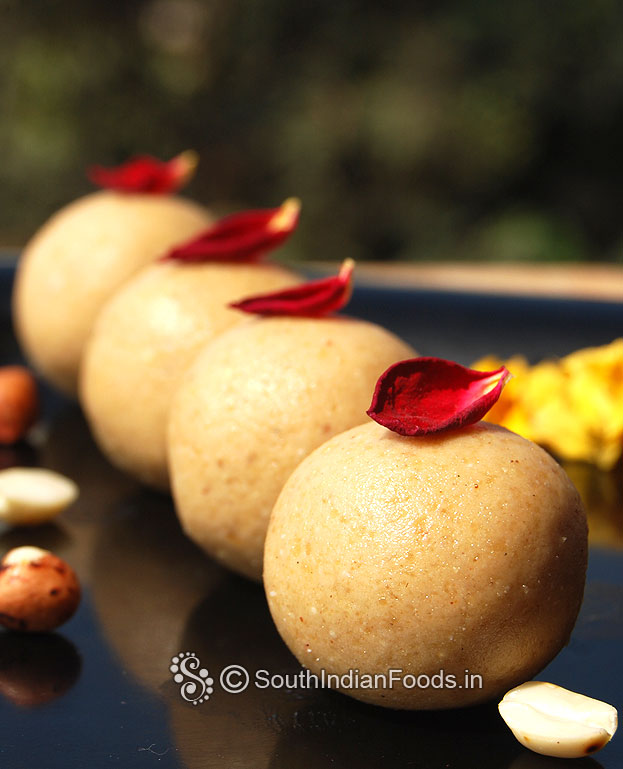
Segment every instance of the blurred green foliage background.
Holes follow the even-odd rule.
[[[223,213],[247,207],[274,206],[293,194],[303,199],[302,226],[288,248],[291,256],[309,259],[355,259],[623,260],[621,160],[620,136],[623,117],[623,7],[618,0],[461,0],[432,2],[360,0],[127,0],[0,2],[0,245],[20,247],[54,210],[90,189],[83,170],[91,163],[114,165],[141,151],[166,159],[189,147],[200,152],[200,167],[187,193]]]

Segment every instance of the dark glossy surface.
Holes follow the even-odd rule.
[[[229,574],[205,558],[180,532],[169,498],[145,490],[110,467],[94,446],[78,407],[47,393],[45,406],[49,433],[37,450],[18,448],[19,462],[45,465],[73,477],[81,487],[81,499],[51,526],[0,532],[0,551],[25,543],[51,548],[77,568],[86,594],[77,615],[53,636],[31,639],[0,632],[0,766],[7,769],[33,767],[150,767],[202,768],[380,767],[428,769],[560,769],[564,767],[618,769],[623,765],[623,739],[618,737],[594,759],[567,761],[536,756],[518,745],[497,714],[495,705],[442,713],[393,712],[363,705],[331,691],[248,690],[238,695],[226,694],[217,685],[209,700],[195,706],[183,699],[169,669],[173,656],[192,651],[215,678],[226,665],[241,664],[249,670],[296,674],[300,669],[275,631],[260,587]],[[424,354],[437,354],[467,363],[486,352],[527,354],[531,358],[567,352],[582,345],[608,342],[623,329],[623,308],[612,305],[518,300],[370,289],[357,290],[349,312],[378,321],[407,337]],[[593,538],[585,603],[570,644],[540,677],[603,699],[623,708],[623,512],[620,466],[610,475],[577,465],[570,469],[590,506]],[[10,331],[8,308],[11,272],[0,273],[2,361],[20,359]]]

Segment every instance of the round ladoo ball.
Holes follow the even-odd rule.
[[[275,265],[257,264],[181,263],[170,261],[151,264],[130,280],[104,305],[85,348],[80,377],[80,400],[97,443],[111,463],[147,484],[163,489],[169,489],[166,447],[166,429],[170,401],[185,371],[206,344],[230,327],[249,321],[249,316],[226,305],[244,296],[291,287],[299,281],[295,274]]]
[[[173,400],[169,425],[169,457],[172,487],[178,515],[186,533],[208,553],[232,569],[260,581],[264,541],[269,515],[286,479],[302,459],[331,436],[365,421],[374,385],[381,372],[397,360],[413,356],[413,349],[385,329],[370,323],[345,317],[315,319],[281,317],[256,320],[242,327],[228,331],[203,350],[189,370]]]
[[[314,673],[347,677],[326,679],[327,684],[365,702],[394,708],[417,709],[455,708],[490,700],[532,677],[556,655],[569,638],[581,604],[587,559],[587,524],[580,498],[563,469],[540,447],[504,429],[485,423],[437,436],[403,437],[371,422],[332,438],[308,457],[292,474],[275,505],[266,539],[264,581],[270,609],[279,632],[299,661]]]
[[[212,217],[205,208],[187,199],[170,196],[102,191],[81,198],[56,213],[34,236],[24,250],[18,265],[13,301],[14,324],[22,348],[33,365],[56,386],[68,394],[75,395],[81,354],[95,318],[102,304],[120,285],[139,269],[164,253],[171,247],[197,234],[212,223]]]

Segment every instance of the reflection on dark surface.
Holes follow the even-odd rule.
[[[212,666],[219,668],[234,663],[243,665],[251,670],[264,667],[272,668],[276,671],[295,671],[299,669],[298,663],[281,640],[270,614],[262,585],[224,571],[222,581],[193,610],[189,616],[183,634],[179,640],[180,646],[201,652]]]
[[[112,765],[132,769],[146,765],[145,759],[155,760],[148,750],[152,745],[154,751],[167,754],[159,765],[165,769],[183,769],[177,759],[168,724],[165,704],[156,696],[137,685],[121,666],[101,633],[101,627],[93,610],[90,594],[86,588],[79,610],[63,628],[63,634],[78,649],[82,663],[79,677],[65,695],[40,707],[19,707],[0,696],[0,754],[2,769],[109,769]]]
[[[33,634],[25,634],[10,632],[0,632],[0,693],[14,704],[26,707],[42,705],[61,696],[71,688],[79,677],[81,668],[81,658],[73,643],[57,633]]]
[[[448,767],[478,767],[482,769],[509,769],[514,758],[521,749],[501,721],[493,704],[459,711],[415,712],[392,711],[357,703],[324,691],[298,711],[294,720],[286,726],[273,752],[270,769],[283,769],[295,765],[303,765],[311,768],[329,765],[339,767],[420,767],[427,769],[444,769]]]
[[[592,758],[570,759],[565,759],[549,757],[540,755],[524,750],[511,765],[508,769],[603,769],[602,765],[596,760]]]
[[[190,610],[224,575],[223,570],[207,558],[182,532],[169,497],[153,492],[142,490],[118,503],[99,527],[93,546],[92,567],[93,599],[107,637],[130,670],[142,683],[158,689],[167,678],[171,656],[180,651],[176,644]]]
[[[171,723],[181,754],[189,769],[219,765],[219,760],[226,759],[227,766],[246,767],[267,767],[274,746],[278,739],[278,722],[292,719],[292,714],[299,706],[299,695],[273,689],[260,690],[251,685],[240,694],[227,694],[219,685],[219,673],[229,665],[242,665],[253,678],[257,669],[265,669],[273,673],[295,673],[301,668],[281,640],[272,621],[261,586],[231,574],[226,574],[220,584],[194,608],[178,641],[178,651],[194,652],[216,681],[215,690],[209,701],[195,707],[182,699],[175,684],[171,683],[170,711]]]
[[[335,767],[419,766],[434,769],[450,766],[470,766],[497,769],[507,768],[521,749],[501,720],[494,705],[466,710],[422,713],[393,711],[362,704],[344,695],[324,690],[257,688],[254,684],[255,672],[266,669],[270,675],[295,675],[301,668],[278,636],[260,587],[231,576],[224,580],[192,613],[179,644],[179,651],[194,652],[216,681],[215,691],[208,702],[195,707],[183,701],[177,692],[170,699],[172,726],[182,755],[190,768],[217,765],[218,756],[227,756],[229,765],[283,767]],[[240,694],[227,694],[219,686],[218,677],[221,670],[231,664],[241,665],[250,673],[250,686]]]

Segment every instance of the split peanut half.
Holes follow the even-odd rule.
[[[0,471],[0,522],[15,526],[32,526],[41,524],[53,518],[74,502],[78,495],[78,487],[73,481],[53,471],[41,468],[13,467]]]
[[[547,682],[531,681],[509,691],[498,705],[499,712],[519,742],[533,751],[544,755],[567,758],[587,756],[601,749],[612,738],[617,728],[617,710],[611,705]]]

